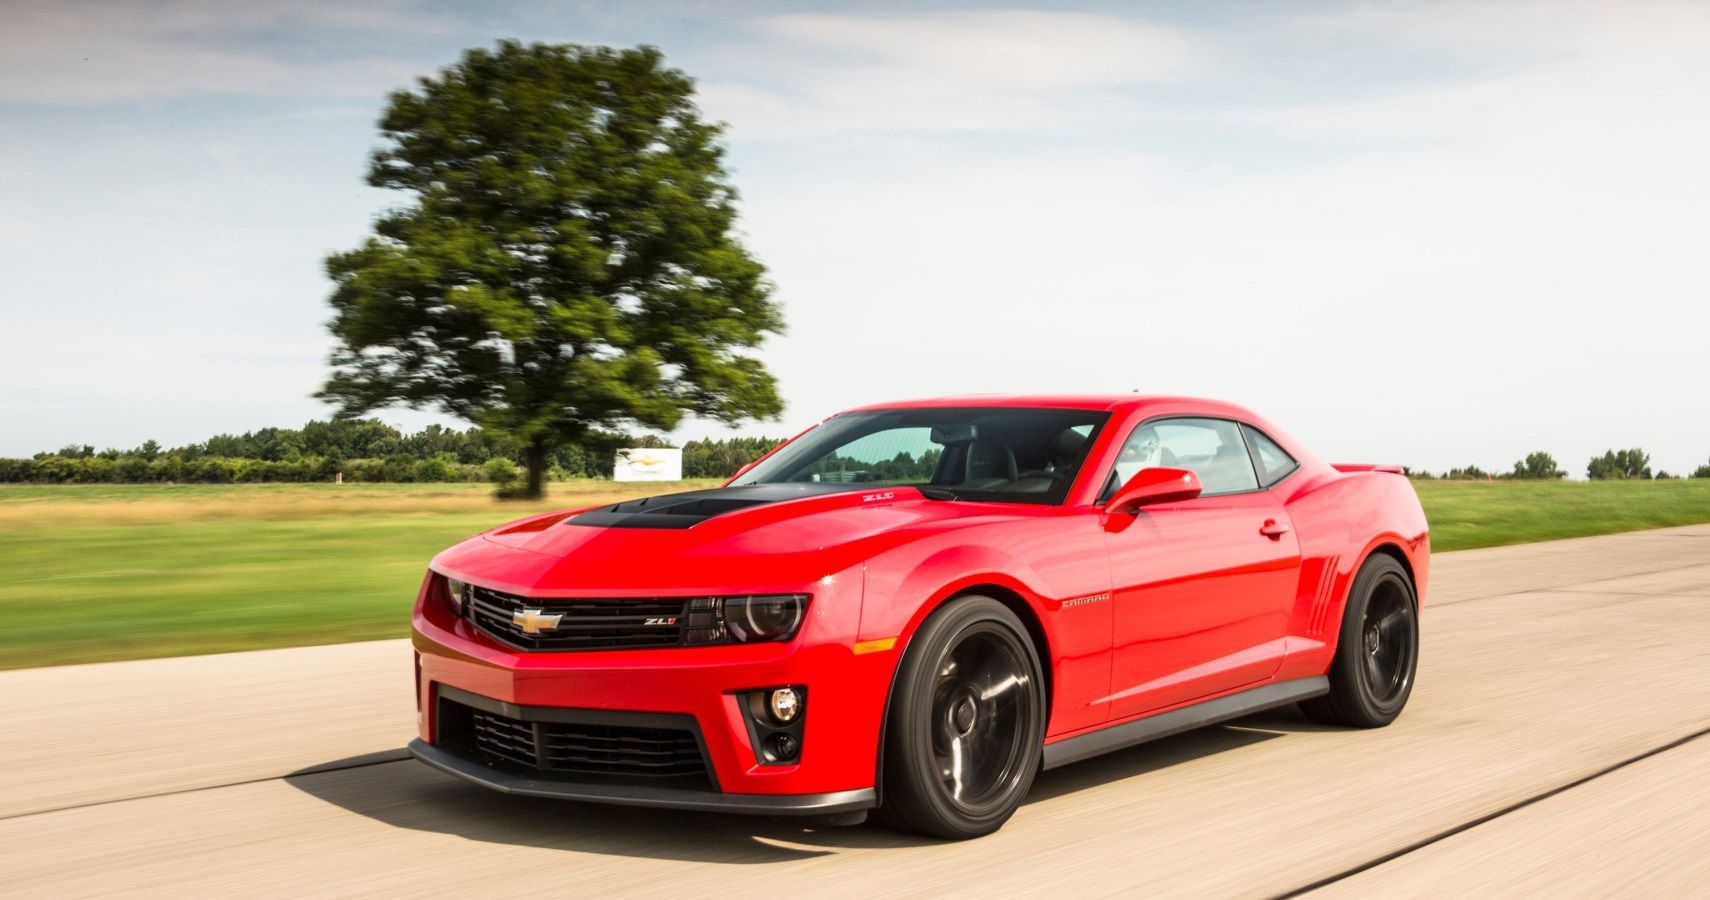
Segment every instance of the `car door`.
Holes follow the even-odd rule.
[[[1283,505],[1260,486],[1238,423],[1222,419],[1181,417],[1149,421],[1137,427],[1123,446],[1110,481],[1118,486],[1142,467],[1161,466],[1194,470],[1205,489],[1198,498],[1148,506],[1132,515],[1111,515],[1105,525],[1114,604],[1111,718],[1120,719],[1260,682],[1277,672],[1283,657],[1287,618],[1298,582],[1299,546]]]

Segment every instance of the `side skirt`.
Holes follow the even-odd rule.
[[[1116,750],[1323,695],[1329,692],[1328,676],[1316,676],[1267,684],[1172,711],[1127,722],[1044,746],[1043,768],[1051,769]]]

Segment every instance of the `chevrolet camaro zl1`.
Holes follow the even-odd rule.
[[[410,750],[435,768],[508,793],[673,808],[856,818],[869,809],[901,828],[954,839],[997,830],[1020,805],[1037,772],[1169,734],[1292,703],[1320,722],[1359,727],[1385,726],[1401,712],[1413,685],[1429,550],[1426,519],[1398,467],[1325,463],[1272,424],[1235,405],[1205,400],[1124,395],[942,399],[870,406],[833,416],[745,468],[723,486],[524,518],[468,539],[434,558],[412,615],[420,731]]]

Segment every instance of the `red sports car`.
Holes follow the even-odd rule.
[[[902,828],[955,839],[993,832],[1018,808],[1037,772],[1143,741],[1291,703],[1322,722],[1369,728],[1390,723],[1408,700],[1418,655],[1418,616],[1428,571],[1428,524],[1399,467],[1325,464],[1268,422],[1237,406],[1206,400],[1125,395],[939,399],[865,407],[833,416],[745,468],[724,486],[526,518],[474,537],[437,556],[419,594],[413,617],[420,727],[413,754],[448,773],[509,793],[688,809],[849,817],[872,809]]]

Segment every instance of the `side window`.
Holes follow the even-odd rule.
[[[1262,486],[1269,487],[1275,484],[1294,470],[1299,464],[1270,438],[1251,426],[1241,425],[1242,429],[1252,449],[1255,464]]]
[[[1258,482],[1239,428],[1235,423],[1217,419],[1180,418],[1155,421],[1141,426],[1129,438],[1120,452],[1113,478],[1116,485],[1123,484],[1142,468],[1163,467],[1189,469],[1199,477],[1206,495],[1255,490]]]

